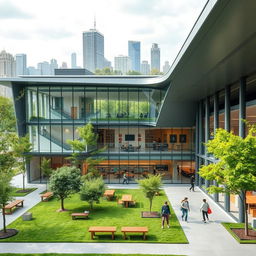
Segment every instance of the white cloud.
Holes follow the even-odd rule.
[[[96,15],[97,23],[97,29],[104,34],[105,42],[105,54],[107,58],[113,62],[114,56],[121,54],[128,55],[128,40],[137,40],[141,41],[142,53],[141,59],[146,60],[150,60],[150,50],[152,43],[159,43],[161,50],[161,60],[162,64],[166,60],[172,61],[175,57],[207,0],[95,0],[75,0],[71,1],[67,0],[0,0],[0,7],[11,10],[9,13],[5,14],[0,9],[0,51],[3,47],[12,54],[21,53],[26,53],[28,57],[28,65],[34,65],[38,62],[55,58],[61,63],[63,61],[70,63],[70,54],[77,51],[78,57],[78,64],[82,66],[82,32],[88,30],[93,27],[94,14]]]

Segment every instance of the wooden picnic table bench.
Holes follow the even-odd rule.
[[[128,194],[124,194],[126,195],[123,195],[121,199],[123,202],[126,208],[127,207],[129,206],[129,202],[130,204],[133,200],[132,199],[132,195]]]
[[[89,232],[91,232],[91,238],[93,241],[95,233],[98,232],[108,232],[112,233],[112,240],[114,240],[114,234],[116,231],[116,227],[112,226],[103,226],[105,227],[99,226],[93,226],[89,227]]]
[[[88,219],[89,213],[90,212],[84,212],[82,213],[72,213],[71,216],[73,220],[78,219],[83,219],[81,218],[85,219]]]
[[[109,200],[110,200],[114,197],[115,193],[115,190],[107,190],[104,192],[104,196]]]
[[[41,195],[41,201],[44,202],[48,201],[53,195],[53,192],[47,192]]]
[[[126,233],[141,233],[143,234],[143,238],[145,241],[146,237],[146,233],[148,232],[148,227],[122,227],[121,230],[122,233],[123,231],[124,235],[124,239],[126,239]]]
[[[16,200],[12,202],[7,205],[3,208],[3,214],[12,214],[13,212],[12,210],[15,208],[19,207],[23,207],[23,204],[24,200]],[[8,210],[8,212],[5,211]]]

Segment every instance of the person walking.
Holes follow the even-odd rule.
[[[188,211],[190,211],[190,209],[188,199],[186,196],[181,202],[182,219],[182,220],[186,220],[184,221],[188,222]]]
[[[126,172],[124,172],[123,177],[123,185],[124,183],[128,184],[128,178]]]
[[[191,187],[189,189],[191,193],[191,189],[194,193],[194,190],[195,178],[194,174],[193,174],[190,179],[190,181]]]
[[[169,225],[169,223],[170,209],[167,201],[165,201],[165,202],[161,209],[162,221],[162,228],[164,228],[164,224],[166,220],[167,228],[171,227]]]
[[[203,202],[200,208],[200,211],[202,211],[203,221],[205,224],[206,222],[206,218],[209,223],[208,211],[209,207],[208,201],[207,203],[206,199],[203,199]]]

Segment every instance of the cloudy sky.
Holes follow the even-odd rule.
[[[82,66],[82,32],[93,28],[94,16],[96,17],[96,27],[104,35],[105,41],[105,57],[113,62],[114,57],[120,54],[128,55],[128,40],[134,40],[141,41],[141,60],[150,60],[150,50],[152,43],[158,43],[161,50],[161,65],[167,60],[171,63],[174,59],[205,4],[207,0],[71,0],[0,0],[0,51],[4,49],[14,55],[18,53],[26,53],[28,65],[33,66],[42,61],[48,61],[53,58],[57,59],[60,65],[64,60],[70,67],[70,56],[72,52],[76,52],[78,56],[78,65]]]

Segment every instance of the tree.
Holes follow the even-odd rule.
[[[61,207],[59,211],[65,211],[64,204],[64,199],[68,198],[71,194],[79,192],[81,184],[81,177],[80,170],[74,166],[70,167],[66,166],[62,166],[64,167],[59,168],[55,171],[52,174],[49,181],[49,186],[55,197],[56,196],[61,202]]]
[[[21,160],[21,162],[19,162],[19,170],[21,171],[23,178],[23,191],[25,191],[25,183],[26,171],[26,167],[29,162],[29,161],[31,158],[32,157],[30,153],[32,149],[32,145],[29,140],[29,136],[28,134],[23,137],[20,137],[16,139],[14,146],[14,150],[16,157],[20,158]]]
[[[215,180],[218,184],[224,186],[210,186],[208,189],[209,193],[230,193],[238,195],[243,203],[244,214],[245,218],[245,234],[248,235],[248,216],[246,204],[246,192],[256,190],[256,139],[255,134],[256,130],[254,126],[249,126],[249,130],[248,135],[244,138],[235,135],[231,132],[221,129],[217,129],[214,139],[209,141],[206,143],[207,151],[213,154],[215,158],[219,160],[217,163],[212,163],[206,166],[201,167],[199,174],[204,178],[208,180]]]
[[[140,72],[132,70],[131,70],[127,72],[127,75],[142,75]]]
[[[46,190],[47,192],[47,187],[48,181],[53,171],[50,165],[51,159],[49,159],[43,158],[41,163],[41,167],[40,167],[43,174],[46,178]]]
[[[113,71],[112,68],[106,67],[102,69],[96,69],[95,71],[95,75],[117,75],[119,74],[118,71]]]
[[[148,197],[150,204],[150,212],[151,212],[153,200],[154,196],[160,191],[162,184],[161,175],[159,174],[157,175],[150,175],[146,178],[141,180],[137,180],[137,183],[138,181],[140,187],[144,193],[147,199]]]
[[[152,69],[150,74],[153,75],[163,75],[163,72],[160,72],[158,69],[154,68]]]
[[[102,177],[97,177],[99,178],[85,179],[80,192],[80,197],[82,201],[87,201],[90,205],[90,209],[93,209],[93,204],[94,202],[99,203],[100,196],[101,197],[102,197],[105,191],[105,185],[103,180]]]
[[[1,116],[0,123],[0,131],[15,132],[16,130],[16,120],[14,112],[13,102],[9,99],[5,97],[0,96],[0,118]]]
[[[7,231],[6,226],[5,212],[3,209],[8,202],[12,199],[11,192],[12,194],[11,180],[14,175],[14,169],[16,165],[16,159],[13,151],[14,135],[12,134],[8,134],[5,132],[0,132],[0,208],[2,209],[3,223],[3,231],[6,235]]]
[[[98,135],[94,133],[93,124],[89,123],[84,126],[79,128],[78,129],[79,139],[75,140],[67,140],[67,143],[70,144],[73,151],[72,156],[68,158],[72,160],[74,165],[78,167],[83,165],[84,162],[86,162],[90,178],[92,176],[96,177],[100,175],[98,171],[95,167],[97,165],[103,160],[102,158],[94,159],[92,156],[97,154],[105,150],[105,148],[100,149],[96,149],[97,142],[98,138]],[[87,153],[85,157],[81,156],[85,152]],[[90,146],[90,151],[88,150],[89,148]]]

